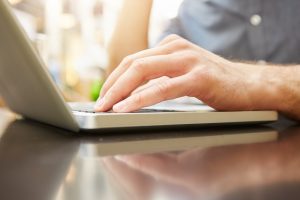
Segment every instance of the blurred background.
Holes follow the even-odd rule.
[[[56,83],[62,91],[67,101],[88,101],[97,99],[100,89],[104,80],[104,72],[107,66],[107,55],[105,47],[111,35],[118,12],[123,0],[8,0],[13,7],[16,15],[43,59],[51,74]],[[165,0],[160,2],[158,7],[154,0],[154,4],[151,20],[149,41],[152,45],[167,21],[175,16],[178,8],[182,0]],[[4,105],[3,104],[0,97],[0,105]]]

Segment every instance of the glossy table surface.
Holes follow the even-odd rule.
[[[293,122],[282,119],[275,123],[265,126],[254,125],[248,126],[199,128],[170,130],[139,130],[98,133],[74,133],[34,122],[17,119],[8,111],[0,110],[0,199],[44,200],[42,199],[69,200],[82,199],[86,200],[101,199],[113,200],[118,199],[160,200],[213,199],[300,199],[300,126]]]

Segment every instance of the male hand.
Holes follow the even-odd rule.
[[[256,194],[260,191],[269,191],[261,194],[269,195],[271,186],[291,186],[290,183],[297,183],[300,179],[300,174],[298,169],[300,166],[300,159],[295,159],[300,152],[299,144],[300,140],[299,127],[297,126],[284,131],[280,135],[280,140],[275,142],[236,145],[194,149],[182,152],[172,153],[141,154],[123,155],[112,158],[102,158],[108,169],[133,197],[149,197],[141,199],[150,199],[152,193],[158,188],[160,192],[171,187],[171,197],[165,199],[174,199],[172,194],[179,194],[175,191],[180,191],[182,197],[187,194],[186,199],[231,199],[232,194],[239,194],[239,191],[250,191],[250,194]],[[274,187],[275,192],[279,192],[278,187]],[[269,199],[262,196],[262,199]]]
[[[167,100],[185,96],[195,97],[212,107],[218,110],[246,110],[277,109],[277,91],[273,88],[270,89],[268,79],[276,68],[268,67],[246,65],[229,61],[203,49],[175,35],[171,35],[162,41],[157,47],[139,52],[125,58],[115,71],[109,76],[104,86],[99,99],[95,108],[96,111],[107,111],[112,109],[116,112],[129,112]]]

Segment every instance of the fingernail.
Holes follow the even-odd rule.
[[[126,103],[127,105],[126,101],[121,101],[123,102],[120,102],[117,104],[113,106],[113,110],[117,112],[125,112],[126,110]]]
[[[100,106],[102,106],[104,102],[104,98],[99,98],[101,99],[98,99],[94,107],[96,109],[97,108],[98,109],[102,107]]]

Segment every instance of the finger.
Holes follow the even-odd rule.
[[[140,87],[133,91],[131,95],[137,94],[138,93],[155,85],[161,83],[170,79],[170,78],[166,76],[162,76],[164,77],[161,77],[157,79],[151,80],[146,84]]]
[[[178,182],[178,176],[180,176],[180,172],[181,170],[176,155],[158,154],[152,154],[148,155],[141,155],[121,156],[117,156],[116,159],[125,163],[129,166],[133,168],[151,176],[155,179],[157,180],[161,180],[169,182]]]
[[[154,48],[153,49],[149,49],[141,51],[132,55],[128,56],[124,59],[122,61],[119,65],[111,74],[107,79],[105,82],[101,91],[100,98],[102,98],[114,83],[128,68],[133,62],[133,61],[137,59],[154,55],[158,55],[162,53],[161,50],[162,49]]]
[[[113,158],[103,158],[102,161],[106,169],[115,181],[117,181],[120,185],[131,197],[136,197],[133,199],[141,199],[137,197],[139,197],[142,195],[148,195],[152,194],[150,189],[152,184],[152,180],[151,177],[147,176],[139,171],[136,170],[127,165],[123,162],[121,162]]]
[[[174,99],[179,97],[186,96],[190,93],[191,88],[190,83],[189,76],[185,75],[186,76],[182,76],[170,79],[164,82],[162,82],[142,91],[139,93],[133,95],[113,106],[113,110],[116,112],[130,112],[138,110],[144,107],[150,106],[166,100]]]
[[[171,53],[171,48],[168,47],[170,46],[159,45],[161,46],[145,50],[139,52],[129,56],[124,59],[121,63],[112,73],[108,78],[105,83],[101,92],[100,97],[100,98],[104,96],[108,90],[114,83],[128,68],[135,60],[146,57],[157,55],[165,55]]]
[[[121,63],[112,73],[108,78],[103,86],[102,91],[101,89],[100,99],[103,98],[103,97],[110,88],[116,81],[128,68],[134,61],[138,59],[156,55],[165,55],[174,52],[174,44],[176,40],[180,38],[179,36],[175,35],[171,35],[161,42],[157,47],[150,49],[144,50],[132,55],[126,57]]]
[[[97,111],[106,111],[112,108],[112,106],[129,96],[134,90],[146,81],[157,78],[163,76],[167,76],[172,77],[179,76],[186,73],[190,67],[185,63],[181,62],[181,56],[176,54],[171,54],[167,55],[148,57],[140,60],[134,63],[116,82],[109,90],[106,94],[101,101],[101,105],[97,105],[95,109]]]

